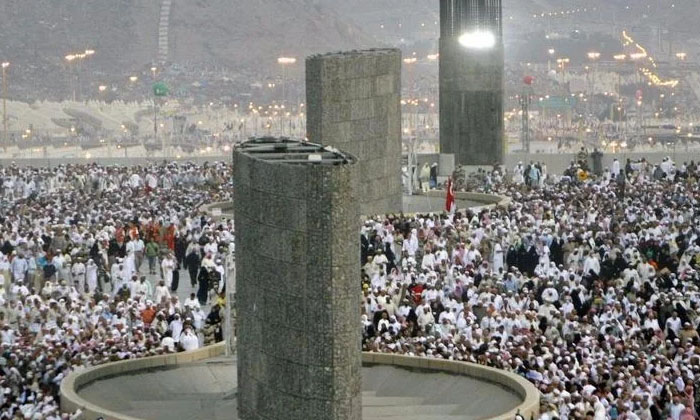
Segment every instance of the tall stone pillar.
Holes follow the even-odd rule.
[[[354,157],[319,145],[282,139],[263,138],[244,143],[234,150],[234,218],[236,231],[238,399],[239,417],[244,420],[361,420],[361,336],[358,324],[361,295],[357,286],[359,277],[359,204],[354,189],[357,165]]]
[[[455,155],[455,164],[474,165],[490,165],[503,163],[505,150],[503,103],[504,83],[504,56],[502,32],[502,9],[501,0],[440,0],[441,32],[439,44],[440,136],[440,152]]]
[[[357,188],[362,214],[369,215],[402,211],[401,159],[401,52],[396,49],[374,49],[370,50],[334,53],[307,57],[306,64],[307,134],[310,141],[335,147],[353,154],[358,160],[359,174]]]

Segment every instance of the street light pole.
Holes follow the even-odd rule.
[[[158,98],[154,89],[153,93],[154,115],[154,143],[158,142]],[[161,141],[161,146],[163,157],[164,159],[166,156],[166,141],[165,136],[162,136]],[[153,81],[155,85],[157,78],[156,79],[157,72],[157,67],[151,67],[151,71],[153,76]]]
[[[591,110],[595,111],[594,102],[596,85],[597,65],[598,60],[600,57],[601,53],[596,51],[592,51],[587,53],[587,57],[593,62],[593,73],[588,75],[591,80],[590,87],[590,96],[588,99],[588,103],[589,115]]]
[[[548,51],[549,56],[548,59],[548,71],[549,73],[552,69],[551,68],[551,63],[552,57],[555,53],[557,51],[553,48],[548,49]]]
[[[282,104],[285,105],[287,100],[286,96],[287,90],[287,66],[295,64],[297,61],[297,59],[293,57],[278,57],[277,61],[282,67],[283,72],[282,77]]]
[[[9,142],[8,133],[7,105],[7,69],[11,63],[7,62],[4,62],[1,64],[2,70],[2,78],[3,100],[3,150],[6,151],[7,146]]]

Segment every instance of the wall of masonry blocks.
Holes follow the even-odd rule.
[[[239,417],[244,420],[357,420],[361,419],[361,338],[357,323],[361,296],[356,282],[359,277],[359,206],[353,188],[357,165],[324,166],[298,165],[265,162],[240,152],[234,152],[234,213],[236,230],[237,310],[238,403]]]
[[[401,52],[397,49],[375,49],[369,50],[333,53],[308,57],[306,63],[307,132],[310,141],[332,146],[358,157],[359,174],[357,188],[362,214],[369,215],[401,211],[402,207],[401,163]]]
[[[504,84],[504,52],[502,44],[488,50],[469,50],[460,45],[456,38],[442,38],[440,42],[440,153],[455,154],[455,164],[472,165],[491,165],[504,162],[505,144],[503,106]]]

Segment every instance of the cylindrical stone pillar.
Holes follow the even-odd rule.
[[[503,102],[504,84],[504,52],[502,32],[502,9],[501,0],[440,0],[441,32],[439,43],[439,61],[440,153],[454,154],[456,165],[486,165],[503,164],[505,148]],[[475,36],[478,42],[460,42],[462,36],[466,41]]]
[[[234,152],[234,217],[236,230],[238,401],[239,417],[244,420],[361,420],[361,335],[357,326],[361,296],[358,288],[359,270],[359,204],[353,188],[356,171],[354,157],[319,145],[282,139],[263,138],[243,143]]]
[[[358,175],[356,187],[362,214],[371,215],[402,211],[401,156],[401,52],[397,49],[372,49],[309,56],[306,60],[307,131],[310,141],[338,148],[354,155],[358,161]]]

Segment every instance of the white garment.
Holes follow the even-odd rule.
[[[88,293],[92,293],[96,290],[97,286],[98,269],[97,265],[89,261],[86,267],[86,273],[85,277],[88,290]]]
[[[160,285],[155,288],[154,297],[153,301],[157,304],[161,304],[163,298],[170,300],[171,296],[169,290],[167,286],[160,286]]]
[[[175,265],[174,259],[167,257],[162,260],[161,266],[163,271],[163,277],[165,281],[166,286],[171,290],[173,277],[173,272]]]
[[[182,335],[180,339],[180,343],[184,350],[187,351],[195,350],[199,348],[199,341],[197,336],[193,333],[191,329],[187,329]]]
[[[620,163],[617,159],[613,161],[613,162],[611,170],[611,174],[615,177],[617,177],[620,172],[621,168],[620,167]]]
[[[174,319],[170,324],[169,328],[171,331],[173,340],[176,342],[180,342],[181,334],[183,329],[183,325],[182,321],[178,319]]]
[[[500,244],[496,243],[494,247],[493,265],[493,269],[494,273],[498,273],[500,269],[504,268],[504,253],[502,248]]]

